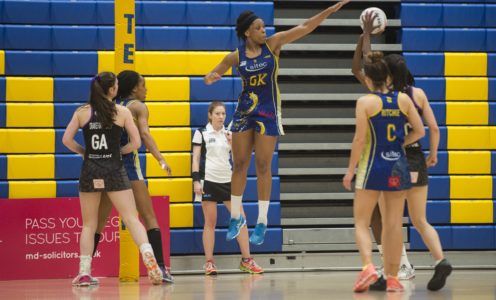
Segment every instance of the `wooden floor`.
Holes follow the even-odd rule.
[[[269,299],[273,300],[286,299],[310,300],[321,299],[362,299],[366,300],[381,299],[393,300],[408,299],[449,299],[492,300],[496,299],[496,270],[454,270],[445,288],[438,292],[430,292],[426,290],[426,284],[432,273],[428,271],[417,271],[417,276],[413,281],[404,282],[407,291],[403,293],[370,292],[362,294],[353,294],[351,288],[357,272],[346,271],[269,273],[262,275],[228,274],[211,277],[196,275],[183,275],[175,277],[177,283],[153,287],[146,278],[142,278],[140,283],[126,283],[120,284],[116,278],[100,278],[100,286],[91,288],[72,288],[69,279],[51,280],[0,281],[0,299],[82,299],[86,300],[99,299],[182,299],[186,300],[257,299]]]

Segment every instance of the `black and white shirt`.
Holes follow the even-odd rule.
[[[196,130],[192,140],[193,145],[200,146],[202,147],[201,151],[200,168],[199,172],[203,179],[213,182],[220,183],[227,183],[231,181],[232,167],[230,162],[231,154],[231,147],[227,139],[226,134],[228,131],[223,127],[217,132],[209,122],[205,127],[200,128]]]

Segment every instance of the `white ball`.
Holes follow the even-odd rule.
[[[364,26],[363,23],[363,19],[366,14],[370,12],[373,12],[372,17],[376,16],[372,26],[376,27],[372,32],[372,34],[376,34],[384,31],[385,28],[387,24],[387,19],[386,15],[382,9],[375,7],[371,7],[366,9],[362,12],[360,16],[360,22],[362,30]]]

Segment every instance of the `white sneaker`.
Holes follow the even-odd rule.
[[[95,278],[88,274],[80,273],[73,279],[72,284],[74,286],[80,286],[78,287],[85,286],[89,286],[98,285],[99,283],[98,279]]]
[[[404,263],[403,266],[402,264],[398,273],[398,279],[401,280],[409,280],[415,278],[415,270],[412,264],[411,267],[407,267]]]

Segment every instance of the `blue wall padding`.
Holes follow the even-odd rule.
[[[177,230],[171,230],[171,254],[175,255],[188,254],[203,254],[202,235],[203,229],[179,229]],[[282,228],[268,228],[267,230],[264,243],[258,246],[250,245],[250,249],[252,253],[275,252],[282,252]],[[227,229],[217,229],[215,236],[215,244],[214,253],[218,254],[223,253],[239,253],[240,251],[236,240],[227,242],[225,239]],[[251,234],[251,228],[248,233]]]
[[[407,63],[409,69],[413,76],[439,76],[444,77],[445,68],[444,59],[444,53],[402,53]]]
[[[442,248],[446,250],[453,248],[453,241],[451,229],[451,226],[434,226],[439,236],[441,242]],[[426,250],[427,248],[423,242],[421,237],[414,226],[409,228],[409,233],[410,249],[415,250]]]
[[[447,4],[443,4],[444,11],[443,18],[443,27],[485,27],[485,9],[484,4],[472,4],[468,5],[462,4],[449,4],[445,3]]]
[[[54,102],[87,102],[89,99],[90,87],[92,78],[54,78]]]
[[[495,226],[489,226],[486,225],[482,226],[452,226],[453,249],[458,249],[463,250],[468,249],[487,250],[496,248],[495,241]]]
[[[449,176],[429,176],[429,186],[434,187],[436,188],[430,188],[428,192],[428,199],[449,199],[450,197],[450,180]]]
[[[402,26],[407,27],[442,27],[443,17],[443,4],[419,4],[401,3],[401,13],[400,17]]]
[[[415,84],[417,87],[422,88],[430,100],[435,101],[444,101],[446,97],[446,83],[445,78],[432,78],[420,77],[415,79]]]
[[[280,202],[271,201],[269,206],[268,215],[268,226],[281,226],[281,213],[280,209],[281,205]],[[246,220],[249,227],[255,226],[257,221],[258,215],[258,202],[249,202],[243,204],[244,212],[245,210]],[[223,203],[217,203],[217,221],[216,228],[227,228],[229,224],[230,214],[225,207]],[[204,224],[204,217],[201,203],[195,201],[194,206],[194,220],[193,227],[198,228],[203,228]]]

